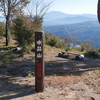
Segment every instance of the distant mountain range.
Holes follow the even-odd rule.
[[[87,21],[97,21],[97,16],[92,14],[67,14],[62,12],[56,11],[52,11],[50,12],[45,14],[44,19],[43,25],[45,26],[58,25],[70,24],[79,23]]]
[[[69,24],[80,23],[86,21],[97,21],[97,16],[92,14],[68,14],[58,11],[52,11],[48,13],[47,12],[44,16],[44,19],[43,26],[60,25]],[[2,16],[0,16],[0,21],[3,21],[4,23],[5,19],[3,16]]]
[[[53,11],[48,13],[44,16],[44,23],[43,23],[45,27],[42,29],[46,32],[56,34],[54,35],[66,38],[68,36],[74,37],[78,37],[78,39],[82,41],[84,43],[88,41],[86,40],[90,40],[94,42],[93,43],[96,48],[100,48],[100,25],[97,19],[97,15],[89,14],[68,14],[57,11]]]
[[[66,38],[68,36],[74,37],[78,37],[79,40],[82,40],[83,43],[87,42],[87,40],[89,40],[93,41],[93,43],[96,48],[100,48],[100,26],[98,22],[96,21],[89,21],[80,23],[73,24],[61,25],[57,25],[44,27],[44,31],[46,32],[56,34],[54,35]]]

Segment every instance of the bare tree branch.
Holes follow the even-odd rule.
[[[3,13],[4,17],[5,15],[6,21],[6,44],[7,46],[10,42],[10,26],[11,20],[13,17],[14,16],[15,16],[22,11],[23,7],[24,7],[30,2],[27,0],[0,0],[0,8]]]
[[[52,5],[53,2],[50,2],[46,4],[45,3],[44,4],[45,0],[30,0],[31,4],[30,3],[28,7],[27,5],[27,10],[29,15],[31,16],[35,15],[33,16],[38,16],[43,17],[48,10],[49,10],[51,5]]]
[[[27,8],[28,14],[29,15],[31,20],[34,25],[33,24],[35,32],[37,30],[41,30],[42,27],[43,17],[50,8],[50,7],[53,2],[46,3],[48,2],[46,1],[47,2],[43,2],[46,0],[33,0],[29,1],[31,2],[28,6]]]

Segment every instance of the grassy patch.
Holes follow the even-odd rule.
[[[31,71],[29,71],[26,73],[28,77],[31,77],[35,75],[35,73]]]
[[[4,62],[11,62],[13,60],[9,58],[4,58]]]

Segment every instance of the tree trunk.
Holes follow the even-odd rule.
[[[8,46],[10,42],[10,23],[8,15],[6,18],[6,46]]]

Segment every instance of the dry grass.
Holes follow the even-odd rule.
[[[88,96],[83,93],[87,93],[91,95],[95,95],[99,98],[100,94],[100,65],[99,60],[89,59],[82,61],[78,61],[69,59],[61,58],[57,57],[57,54],[62,51],[64,51],[65,50],[54,48],[56,47],[51,47],[47,45],[44,46],[44,55],[45,61],[46,75],[44,79],[44,83],[45,89],[47,89],[44,93],[39,94],[35,92],[33,95],[33,81],[35,81],[35,80],[34,76],[30,78],[23,75],[28,71],[35,71],[35,64],[34,66],[35,60],[34,53],[25,55],[24,58],[19,56],[18,54],[11,52],[11,49],[6,49],[8,48],[4,46],[4,40],[0,40],[1,41],[0,48],[0,76],[0,88],[3,88],[0,90],[1,94],[0,97],[5,98],[10,96],[13,98],[10,100],[28,100],[30,97],[30,100],[43,100],[41,99],[48,100],[86,100],[84,99],[66,99],[65,96],[67,96],[71,97],[71,93],[77,93],[74,95],[78,95],[82,98]],[[19,96],[22,98],[18,98],[16,94],[20,93],[18,94],[22,93],[26,96]],[[27,94],[27,97],[24,93],[29,90],[32,91],[32,93],[31,94]],[[16,46],[15,42],[12,42],[11,48],[12,47]],[[16,98],[14,99],[12,95],[12,92],[14,96],[15,95]],[[94,65],[90,65],[93,61],[94,63]],[[77,74],[82,71],[82,73],[78,75]],[[62,99],[59,98],[59,94],[62,98]],[[55,94],[58,97],[54,97]],[[7,92],[5,96],[5,91]],[[28,69],[31,68],[32,68],[32,70]],[[100,100],[99,99],[95,99],[98,100]],[[41,94],[43,95],[42,97]],[[84,94],[85,96],[82,95]],[[47,98],[49,99],[44,99]],[[11,69],[10,67],[11,65]],[[73,75],[72,73],[73,71]],[[91,90],[92,88],[92,92]]]
[[[97,86],[99,87],[99,84],[97,80],[94,80],[94,79],[87,76],[70,76],[66,75],[68,76],[48,76],[50,77],[46,79],[45,82],[46,86],[49,86],[58,87],[56,88],[60,87],[64,88],[70,85],[74,86],[72,85],[77,84],[80,82],[82,82],[86,84],[86,85],[90,85],[94,87],[98,87]],[[98,78],[96,79],[99,79],[99,75]]]

